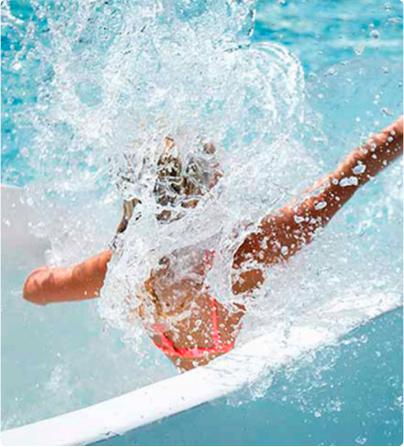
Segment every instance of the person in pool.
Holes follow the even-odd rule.
[[[166,255],[151,272],[139,297],[141,303],[133,313],[141,320],[147,332],[157,347],[181,370],[187,370],[204,365],[234,348],[241,321],[246,311],[243,305],[236,303],[231,311],[210,294],[205,279],[215,254],[214,250],[201,250],[191,248]],[[283,264],[311,241],[319,229],[325,227],[355,192],[402,154],[403,150],[403,117],[372,137],[366,144],[352,151],[336,169],[319,180],[302,198],[298,198],[276,212],[263,217],[254,231],[249,234],[237,249],[233,261],[232,291],[234,295],[247,294],[262,286],[265,278],[265,271],[270,265]],[[63,268],[42,267],[33,271],[26,280],[23,293],[25,300],[41,305],[57,302],[76,301],[99,297],[113,250],[107,250],[76,265]],[[182,218],[177,207],[170,208],[178,197],[182,199],[180,209],[196,207],[200,198],[219,181],[222,174],[217,166],[209,171],[203,163],[192,161],[184,168],[172,138],[165,138],[165,147],[157,166],[157,179],[154,191],[157,203],[164,209],[155,216],[161,224]],[[135,199],[124,203],[124,215],[117,232],[123,234],[139,201]],[[185,265],[183,252],[192,259],[189,275],[177,277],[175,265],[179,262]],[[214,157],[215,149],[212,144],[204,145],[205,153]]]

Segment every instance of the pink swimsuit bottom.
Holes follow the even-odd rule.
[[[220,336],[218,325],[217,308],[217,304],[216,299],[212,297],[211,300],[212,335],[213,342],[213,346],[208,348],[176,348],[171,340],[164,334],[164,326],[161,324],[156,324],[152,325],[153,330],[159,334],[161,338],[161,344],[160,344],[153,340],[156,346],[167,356],[174,356],[186,359],[191,359],[202,358],[209,354],[223,354],[228,352],[234,348],[236,342],[226,343],[222,343]],[[213,264],[213,259],[215,255],[215,251],[211,251],[205,250],[205,263],[211,268]]]
[[[186,359],[202,358],[209,354],[223,354],[228,352],[234,348],[235,342],[229,343],[222,343],[220,337],[218,326],[217,311],[217,305],[216,301],[213,297],[211,300],[212,312],[212,330],[213,346],[208,348],[176,348],[171,340],[164,334],[162,325],[157,324],[153,325],[153,329],[160,334],[162,343],[160,344],[154,341],[155,345],[167,356],[174,356]]]

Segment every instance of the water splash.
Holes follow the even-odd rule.
[[[14,2],[6,3],[5,13],[11,33],[22,36],[20,46],[4,63],[6,69],[34,92],[30,102],[22,94],[29,89],[16,90],[15,101],[25,102],[12,116],[21,138],[25,138],[23,156],[34,182],[27,188],[26,201],[41,213],[32,231],[51,240],[49,262],[55,264],[75,262],[107,246],[119,221],[121,200],[136,198],[142,202],[140,219],[131,222],[121,242],[122,255],[113,259],[100,304],[100,313],[108,322],[124,331],[125,337],[135,345],[142,328],[128,321],[128,296],[135,297],[143,282],[161,257],[173,251],[196,246],[216,248],[218,254],[209,277],[213,292],[225,303],[232,299],[229,284],[232,255],[245,234],[244,223],[257,222],[262,215],[285,203],[320,173],[321,164],[313,159],[324,141],[319,120],[308,109],[302,70],[299,60],[283,47],[274,43],[251,43],[254,20],[254,1],[196,1],[126,1],[34,2],[23,14],[16,11]],[[388,252],[402,235],[402,184],[398,184],[402,166],[396,166],[390,173],[390,183],[382,176],[371,207],[363,200],[357,201],[332,223],[329,232],[284,269],[272,269],[267,286],[257,294],[240,338],[241,343],[262,334],[276,321],[284,322],[281,336],[288,337],[288,328],[303,315],[321,313],[323,306],[350,291],[365,290],[370,296],[376,290],[387,290],[398,295],[391,306],[400,305],[400,255],[392,258]],[[185,165],[192,159],[203,157],[203,145],[209,141],[216,147],[215,162],[219,163],[224,174],[216,186],[179,220],[163,226],[155,219],[159,209],[153,194],[157,178],[156,163],[167,135],[175,141]],[[345,71],[340,67],[328,75],[335,78]],[[338,322],[349,319],[349,311]],[[318,88],[317,94],[330,98]]]
[[[141,202],[140,218],[131,222],[123,240],[121,257],[114,259],[102,295],[101,314],[126,331],[135,330],[126,324],[128,308],[123,296],[136,297],[152,269],[162,257],[176,250],[215,245],[218,254],[210,276],[213,292],[225,302],[232,298],[228,281],[232,257],[243,236],[243,231],[239,231],[239,239],[230,238],[240,221],[256,221],[280,195],[277,184],[282,182],[282,167],[288,154],[281,148],[286,139],[292,139],[295,125],[302,119],[304,83],[299,61],[278,44],[249,45],[251,2],[212,2],[185,7],[182,2],[169,7],[164,2],[152,18],[140,16],[132,17],[138,31],[136,43],[121,41],[107,70],[120,81],[113,134],[115,143],[111,171],[122,197],[127,200],[135,198]],[[185,167],[192,159],[201,158],[204,142],[210,142],[216,148],[215,159],[224,175],[210,193],[201,200],[197,207],[185,213],[182,219],[162,226],[156,219],[155,185],[157,181],[156,164],[167,135],[175,142]],[[272,175],[277,170],[281,175]]]

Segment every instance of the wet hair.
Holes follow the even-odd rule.
[[[202,158],[199,159],[191,158],[185,167],[184,166],[174,139],[170,137],[166,137],[164,143],[164,149],[157,162],[157,177],[153,191],[155,197],[156,203],[164,209],[156,214],[156,219],[162,223],[166,223],[183,218],[183,212],[179,211],[177,207],[184,208],[191,208],[195,207],[202,196],[208,191],[218,175],[218,172],[213,173],[207,161]],[[117,229],[117,235],[123,233],[126,229],[135,209],[142,202],[136,198],[128,201],[123,200],[123,217]],[[212,143],[206,143],[203,146],[204,155],[213,156],[216,151]],[[137,218],[141,217],[138,213]]]

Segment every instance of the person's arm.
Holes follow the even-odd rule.
[[[301,248],[312,240],[318,230],[327,225],[331,219],[354,194],[359,188],[380,172],[403,153],[403,119],[402,117],[379,133],[375,135],[363,146],[356,149],[346,157],[344,161],[331,173],[319,181],[297,201],[282,208],[278,212],[265,217],[260,224],[258,231],[247,236],[235,255],[233,265],[236,275],[233,285],[233,292],[237,294],[250,291],[259,286],[264,280],[263,269],[259,268],[259,264],[271,265],[285,262]]]
[[[76,301],[89,299],[98,297],[103,284],[107,270],[107,265],[111,258],[112,253],[111,250],[107,250],[77,265],[64,268],[56,268],[42,267],[33,271],[28,277],[25,282],[23,292],[23,297],[27,300],[36,304],[43,305],[54,302]]]

